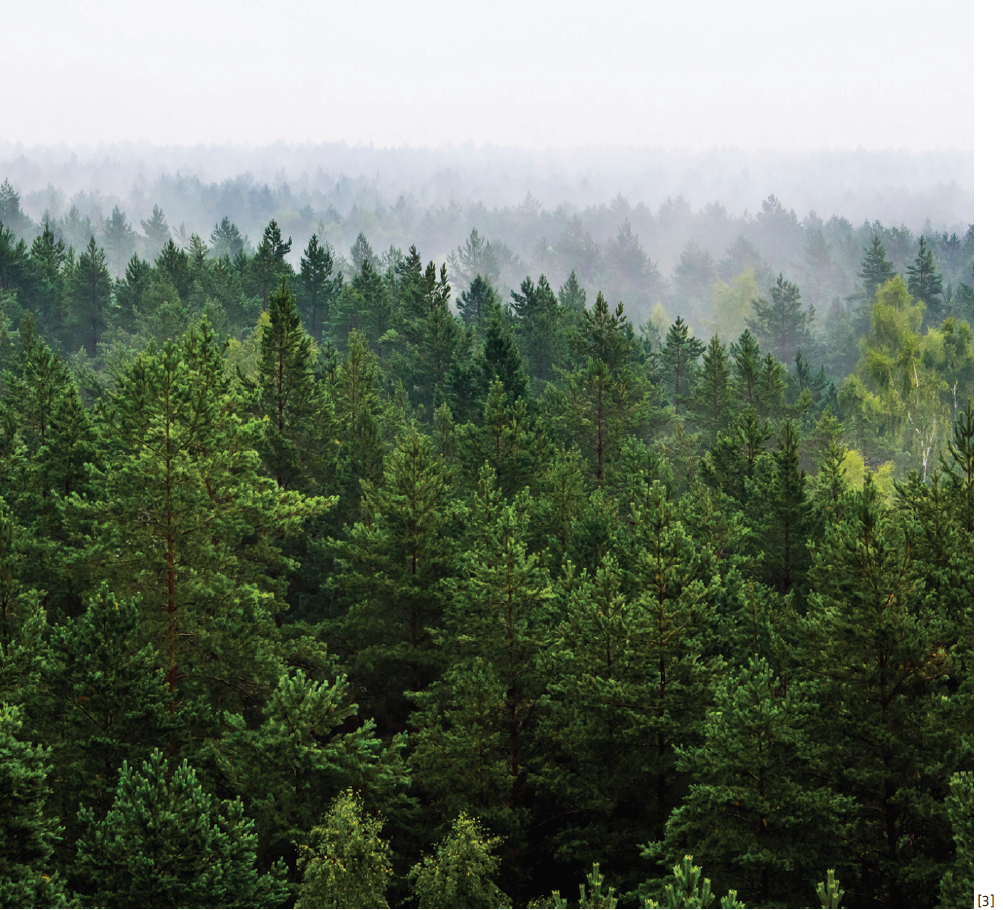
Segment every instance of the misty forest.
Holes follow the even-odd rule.
[[[934,907],[970,906],[974,880],[974,225],[931,214],[908,224],[795,211],[767,189],[757,211],[668,195],[655,207],[617,195],[602,203],[544,203],[530,192],[514,205],[382,194],[363,181],[318,177],[312,192],[247,176],[210,181],[177,171],[118,195],[1,183],[0,201],[0,906],[107,907]]]

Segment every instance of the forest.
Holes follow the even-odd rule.
[[[0,186],[0,897],[2,906],[419,907],[958,907],[973,900],[974,821],[974,225],[898,226],[797,214],[769,195],[755,215],[668,197],[657,212],[619,195],[606,205],[545,207],[529,193],[517,207],[353,198],[350,210],[310,207],[290,189],[239,179],[210,184],[178,175],[154,185],[167,208],[183,197],[193,204],[187,228],[155,203],[135,223],[122,207],[50,187],[40,219],[26,213],[10,179]]]

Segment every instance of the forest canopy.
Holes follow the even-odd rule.
[[[139,213],[69,204],[31,219],[10,179],[0,186],[0,903],[9,906],[612,906],[956,906],[972,897],[974,780],[974,225],[900,227],[797,214],[772,196],[742,216],[668,197],[656,212],[618,196],[606,205],[547,209],[529,193],[519,207],[419,207],[412,197],[341,213],[292,207],[292,193],[236,179],[211,187],[179,177],[163,194],[217,195],[212,223],[175,223],[167,201]]]

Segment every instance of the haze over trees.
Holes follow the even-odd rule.
[[[295,191],[238,178],[212,185],[177,176],[142,210],[52,199],[46,218],[26,215],[16,180],[0,190],[0,791],[0,895],[5,906],[180,904],[222,906],[746,906],[954,906],[972,890],[974,779],[974,225],[905,226],[796,213],[770,195],[753,215],[669,197],[656,211],[619,195],[600,205],[549,207],[532,195],[507,208],[356,199],[351,209],[297,207]],[[183,186],[201,214],[172,209]]]

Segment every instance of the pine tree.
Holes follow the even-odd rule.
[[[170,238],[170,228],[166,220],[163,210],[154,204],[150,220],[141,220],[140,223],[145,235],[143,239],[145,258],[151,262],[157,257]]]
[[[173,238],[169,238],[155,260],[155,269],[157,274],[166,280],[174,289],[182,302],[187,302],[193,290],[195,280],[188,254],[174,242]]]
[[[585,311],[587,304],[587,296],[585,290],[580,286],[574,268],[563,286],[558,290],[558,298],[561,305],[568,313],[574,316],[579,315]]]
[[[662,842],[649,845],[643,855],[661,859],[664,866],[684,852],[700,856],[717,881],[750,897],[755,906],[792,906],[812,899],[814,886],[805,870],[816,868],[836,856],[847,833],[847,819],[854,803],[834,792],[819,762],[819,746],[813,739],[812,719],[818,710],[806,685],[784,685],[764,658],[754,658],[718,684],[714,703],[704,722],[704,742],[680,752],[679,767],[692,781],[682,806],[672,812]]]
[[[79,329],[85,342],[89,356],[94,357],[101,334],[107,327],[111,309],[111,278],[105,262],[104,252],[98,248],[92,235],[87,247],[74,266],[67,291],[67,300],[71,323]]]
[[[54,777],[55,803],[72,828],[72,817],[78,805],[101,811],[110,810],[122,761],[138,762],[153,749],[173,740],[179,729],[179,719],[169,716],[170,695],[153,646],[142,638],[137,599],[118,601],[104,584],[88,602],[85,613],[50,631],[49,654],[42,670],[33,720],[49,741],[58,775]]]
[[[873,233],[870,247],[865,249],[865,256],[859,276],[864,280],[863,296],[865,304],[869,304],[875,297],[879,288],[892,278],[896,274],[892,265],[887,259],[884,247],[878,234]]]
[[[258,394],[254,408],[256,415],[267,420],[261,453],[264,464],[281,489],[317,487],[316,477],[326,461],[325,440],[330,437],[331,416],[318,392],[312,367],[313,342],[302,326],[299,314],[285,278],[282,278],[279,289],[271,295],[268,314],[263,326],[255,383]]]
[[[750,545],[760,553],[760,570],[762,579],[782,594],[794,592],[795,602],[802,607],[810,562],[810,548],[816,525],[810,506],[806,474],[800,466],[799,433],[792,420],[786,420],[779,428],[776,449],[759,462],[750,485],[749,525],[752,530]]]
[[[705,347],[698,339],[690,335],[690,331],[680,316],[671,325],[660,353],[661,366],[668,384],[670,396],[677,413],[680,413],[681,408],[688,398],[699,357],[704,353]]]
[[[362,517],[334,547],[336,570],[329,583],[346,614],[340,621],[353,661],[353,677],[367,689],[364,713],[376,717],[381,727],[397,733],[404,719],[403,692],[423,688],[436,676],[442,659],[433,645],[430,631],[440,623],[444,594],[442,582],[453,563],[450,511],[447,504],[449,474],[442,460],[434,454],[431,441],[411,427],[385,461],[382,484],[363,481]]]
[[[901,521],[883,505],[869,475],[862,492],[848,496],[845,520],[830,525],[815,554],[801,656],[817,685],[823,715],[814,734],[822,745],[822,762],[832,770],[835,787],[860,805],[850,846],[860,863],[862,899],[877,899],[898,906],[927,902],[945,870],[939,859],[950,847],[940,799],[950,775],[971,761],[971,741],[963,735],[966,699],[948,694],[959,627],[952,617],[926,603],[923,579]]]
[[[215,701],[238,701],[275,677],[277,663],[275,615],[285,607],[279,595],[283,564],[274,541],[297,534],[304,519],[332,506],[326,499],[307,499],[258,476],[260,422],[241,420],[243,408],[209,325],[203,320],[178,343],[168,342],[160,352],[151,347],[118,375],[116,392],[100,410],[100,428],[109,457],[94,497],[73,499],[71,513],[81,536],[76,564],[81,575],[108,579],[118,595],[140,594],[144,633],[157,643],[170,690],[209,691]]]
[[[329,305],[333,297],[334,284],[332,280],[334,262],[329,249],[320,243],[317,234],[313,234],[300,261],[299,281],[305,292],[302,296],[302,304],[308,315],[310,335],[319,343],[322,337],[323,325],[326,320]]]
[[[159,906],[206,906],[221,907],[282,906],[290,893],[279,864],[263,875],[255,869],[257,838],[239,800],[217,804],[199,782],[193,769],[184,760],[172,771],[164,754],[156,749],[139,769],[123,762],[112,807],[100,820],[92,810],[80,809],[79,820],[86,830],[78,842],[78,854],[70,875],[90,892],[95,906],[118,907]]]
[[[911,295],[925,304],[928,320],[936,324],[941,320],[936,317],[942,315],[943,299],[943,277],[935,269],[932,249],[927,245],[925,237],[920,237],[919,250],[915,262],[907,268],[908,280],[908,290]]]
[[[463,807],[474,808],[497,830],[507,836],[506,866],[518,889],[527,870],[524,853],[536,773],[542,758],[536,726],[546,684],[537,662],[546,645],[553,593],[546,568],[538,554],[529,554],[526,542],[531,514],[529,496],[525,492],[506,503],[495,485],[491,470],[484,468],[471,506],[470,529],[459,577],[448,585],[450,595],[437,643],[455,655],[450,670],[424,694],[414,694],[420,710],[411,720],[414,726],[412,759],[423,785],[450,814]]]
[[[697,370],[690,402],[690,410],[697,426],[709,444],[713,445],[719,433],[728,426],[734,406],[734,387],[725,347],[715,334],[703,356],[703,363]]]
[[[799,287],[788,281],[780,274],[775,285],[771,290],[771,298],[769,302],[760,297],[752,301],[752,305],[756,315],[754,319],[749,320],[749,328],[764,341],[770,352],[775,354],[782,364],[792,363],[797,350],[808,343],[810,328],[814,320],[814,306],[803,311]]]
[[[468,289],[461,294],[457,301],[457,309],[460,316],[466,325],[478,328],[488,319],[489,315],[496,307],[500,306],[500,299],[490,284],[486,281],[482,275],[477,274]]]
[[[51,769],[46,748],[22,740],[19,735],[22,724],[18,708],[0,702],[0,902],[7,907],[62,907],[71,906],[64,882],[54,873],[53,848],[60,835],[58,821],[45,813],[46,777]]]
[[[531,378],[541,383],[552,378],[555,365],[561,358],[560,344],[561,340],[559,330],[563,319],[559,303],[544,275],[540,275],[538,283],[534,286],[532,279],[528,277],[522,282],[519,293],[512,291],[512,308],[518,318],[516,333],[522,352],[528,363],[528,371]]]
[[[262,302],[262,311],[267,310],[269,297],[279,285],[282,277],[291,275],[291,269],[284,259],[291,249],[292,239],[283,239],[278,223],[273,219],[269,223],[265,230],[254,257],[249,264],[249,276],[253,283],[253,289]]]
[[[345,789],[353,786],[365,795],[389,802],[396,799],[395,792],[408,782],[400,757],[401,742],[394,741],[384,748],[374,734],[373,720],[357,722],[357,705],[350,702],[346,678],[339,674],[330,681],[310,681],[301,670],[281,678],[264,705],[258,723],[237,714],[228,714],[221,738],[212,744],[213,757],[229,789],[244,800],[264,848],[286,847],[302,841],[319,821],[321,812]]]

